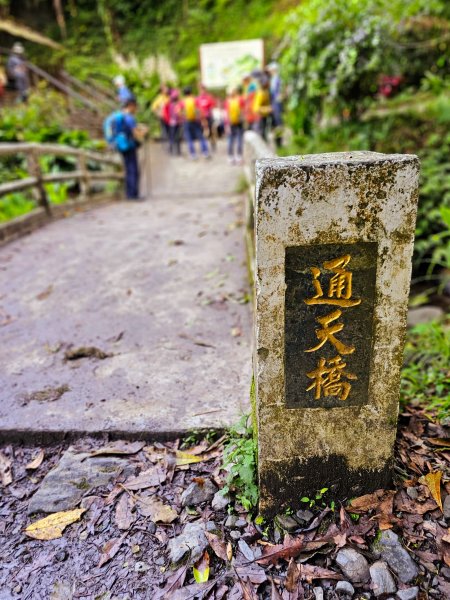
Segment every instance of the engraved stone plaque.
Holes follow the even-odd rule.
[[[377,244],[369,241],[352,244],[333,244],[287,247],[285,255],[285,401],[288,408],[326,408],[361,405],[368,403],[368,391],[373,340],[373,326],[376,278]]]

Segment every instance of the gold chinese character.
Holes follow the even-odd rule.
[[[313,276],[313,283],[315,291],[315,297],[305,300],[305,303],[309,305],[322,304],[335,305],[343,307],[352,307],[360,304],[362,299],[351,299],[352,291],[352,272],[344,270],[351,259],[350,255],[343,256],[323,263],[324,268],[330,270],[335,274],[330,279],[327,297],[324,297],[324,293],[319,278],[322,272],[316,267],[311,267],[310,269]]]
[[[336,338],[334,334],[339,332],[343,329],[344,325],[343,323],[337,323],[329,327],[330,323],[341,317],[343,311],[337,310],[323,317],[316,318],[317,322],[322,325],[322,329],[315,329],[316,335],[319,341],[319,344],[313,348],[304,351],[307,352],[313,352],[319,349],[328,341],[333,344],[338,353],[345,355],[351,354],[355,351],[355,347],[346,345]]]
[[[357,376],[351,373],[344,371],[346,365],[341,356],[337,356],[327,361],[325,358],[320,358],[317,367],[314,371],[307,373],[307,377],[315,380],[305,391],[315,390],[315,400],[319,400],[322,397],[337,396],[343,401],[347,399],[351,389],[351,384],[347,381],[341,380],[344,377],[349,380],[357,380]]]

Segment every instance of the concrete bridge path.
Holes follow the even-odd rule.
[[[225,426],[235,421],[248,406],[251,367],[249,291],[246,272],[242,220],[242,198],[237,191],[242,169],[228,165],[222,146],[211,161],[167,157],[159,145],[153,145],[147,159],[143,184],[152,190],[146,202],[116,202],[58,221],[0,249],[0,439],[60,438],[64,434],[101,433],[156,438],[192,429]],[[81,348],[94,355],[67,360],[70,353]]]

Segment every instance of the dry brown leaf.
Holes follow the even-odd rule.
[[[176,465],[179,466],[188,465],[204,461],[201,456],[190,453],[177,450],[175,454],[176,460]]]
[[[263,548],[263,556],[255,561],[255,562],[266,564],[275,564],[280,559],[284,559],[286,560],[295,557],[304,552],[308,552],[316,550],[328,544],[330,542],[325,539],[310,541],[305,542],[303,536],[294,539],[287,536],[283,545],[268,545]]]
[[[60,538],[65,528],[69,525],[79,520],[81,516],[87,509],[84,508],[67,511],[64,511],[52,514],[29,525],[24,531],[26,535],[35,539],[44,540],[50,540]]]
[[[121,537],[112,539],[105,543],[102,549],[102,553],[99,561],[98,568],[102,566],[116,555],[120,548],[124,540],[128,533],[126,531]]]
[[[141,450],[145,446],[145,442],[137,442],[119,441],[109,446],[97,449],[91,452],[87,458],[98,456],[107,455],[131,455],[135,454]]]
[[[134,491],[158,486],[165,478],[165,473],[163,473],[162,468],[158,465],[152,465],[150,468],[143,471],[137,476],[128,478],[123,485],[126,489]]]
[[[288,566],[285,583],[285,588],[290,592],[294,592],[297,588],[298,581],[300,577],[300,573],[298,567],[293,558],[291,558]]]
[[[317,566],[308,564],[300,564],[299,569],[301,579],[305,579],[308,583],[312,583],[313,579],[327,579],[342,580],[344,576],[334,571]]]
[[[41,449],[38,453],[25,467],[26,470],[34,470],[38,468],[42,463],[45,455],[45,453],[43,449]]]
[[[441,497],[440,485],[442,477],[442,473],[440,470],[435,472],[431,472],[420,478],[418,482],[425,484],[428,488],[433,498],[438,505],[442,513],[443,509]]]
[[[273,578],[270,578],[271,586],[271,600],[282,600],[282,597],[279,592],[274,583]]]
[[[116,506],[115,516],[115,520],[117,527],[121,530],[128,530],[135,519],[135,516],[132,511],[134,504],[134,499],[124,492],[120,498]]]
[[[8,486],[12,481],[12,466],[11,459],[6,456],[0,452],[0,476],[1,482],[4,487]]]
[[[228,542],[226,552],[228,561],[232,562],[231,561],[233,557],[233,552],[231,542]]]
[[[158,499],[151,496],[136,496],[137,505],[141,514],[144,516],[150,517],[153,522],[171,523],[178,517],[178,513],[175,510]]]
[[[205,531],[206,537],[210,545],[217,557],[225,561],[229,560],[227,553],[227,547],[226,543],[222,540],[215,534],[211,532]]]
[[[441,447],[450,448],[450,438],[426,438],[427,442],[432,445]]]
[[[434,499],[429,498],[423,503],[412,500],[406,493],[403,489],[400,492],[396,494],[395,501],[395,507],[396,511],[403,512],[420,515],[424,514],[437,508],[437,505]]]
[[[36,296],[36,299],[40,300],[44,300],[45,299],[52,293],[53,289],[53,285],[49,285],[47,288]]]

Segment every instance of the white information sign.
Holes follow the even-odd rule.
[[[256,69],[262,69],[264,64],[264,44],[262,39],[253,39],[218,43],[204,44],[200,45],[201,78],[203,85],[209,88],[221,88],[240,83],[243,76]]]

